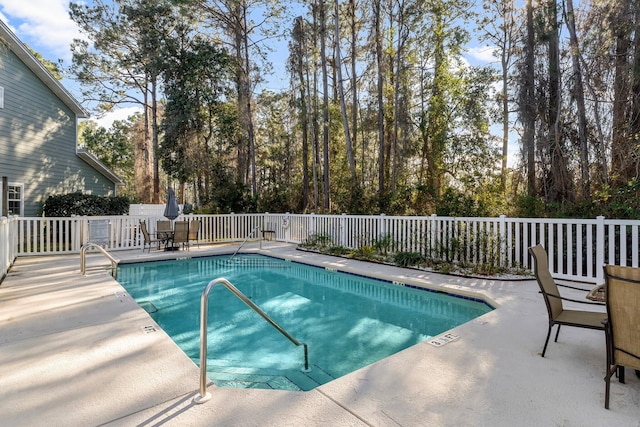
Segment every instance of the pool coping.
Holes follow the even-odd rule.
[[[534,280],[513,282],[462,278],[297,252],[295,246],[274,242],[248,251],[279,254],[284,257],[353,272],[364,272],[370,277],[385,275],[456,293],[468,292],[496,303],[495,310],[451,330],[460,338],[439,348],[422,343],[308,392],[297,392],[220,388],[210,385],[212,400],[200,406],[192,403],[198,387],[198,368],[161,330],[145,334],[141,328],[154,324],[144,309],[117,293],[124,289],[106,273],[94,268],[81,277],[78,256],[52,256],[19,258],[0,287],[0,410],[9,425],[186,425],[336,425],[340,426],[383,425],[421,426],[426,425],[637,425],[640,418],[640,380],[627,374],[627,385],[612,382],[611,410],[604,410],[604,336],[597,331],[565,328],[557,343],[550,343],[545,359],[539,356],[546,332],[546,311]],[[162,254],[131,252],[113,252],[120,259],[140,259]],[[221,246],[190,250],[193,254],[229,250]],[[89,255],[88,265],[97,266],[106,263],[98,255]]]

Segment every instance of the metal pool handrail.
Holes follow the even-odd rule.
[[[256,231],[256,230],[260,229],[260,226],[256,226],[245,238],[241,244],[229,259],[229,261],[231,261],[244,245],[248,240]]]
[[[81,255],[80,266],[81,274],[84,275],[86,274],[86,251],[90,248],[98,249],[111,262],[114,276],[115,278],[117,274],[117,267],[118,261],[101,246],[97,244],[93,243],[88,243],[83,245],[81,249]]]
[[[211,394],[207,392],[207,371],[206,367],[207,353],[207,330],[208,308],[208,297],[212,288],[219,284],[223,285],[243,302],[264,319],[294,344],[298,346],[302,345],[304,349],[304,372],[309,371],[308,354],[308,347],[306,343],[301,343],[292,336],[279,325],[267,314],[225,278],[218,278],[211,281],[204,290],[201,299],[200,334],[200,384],[199,395],[194,397],[193,401],[198,404],[206,402],[211,398]]]

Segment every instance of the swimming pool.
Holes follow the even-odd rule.
[[[490,306],[482,301],[422,290],[406,285],[383,281],[259,255],[239,255],[232,260],[227,256],[197,257],[179,260],[122,264],[118,267],[117,279],[132,297],[141,305],[195,363],[199,364],[199,339],[200,297],[207,284],[215,278],[225,277],[296,339],[308,345],[310,372],[303,371],[303,349],[295,346],[224,287],[214,287],[209,298],[207,375],[218,386],[296,390],[307,391],[446,331],[492,310]]]

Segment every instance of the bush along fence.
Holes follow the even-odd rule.
[[[483,266],[508,269],[531,269],[532,261],[527,252],[527,247],[540,243],[547,249],[551,273],[557,278],[596,283],[603,283],[603,263],[638,266],[640,253],[639,240],[640,221],[607,219],[603,217],[592,219],[486,218],[463,218],[428,216],[347,215],[283,214],[262,213],[258,214],[201,215],[197,214],[182,216],[176,220],[200,219],[199,243],[212,243],[241,241],[248,237],[261,239],[263,231],[270,231],[269,236],[278,241],[300,244],[309,247],[323,248],[325,252],[358,254],[364,258],[375,253],[382,254],[403,265],[409,265],[426,259],[436,263]],[[79,253],[82,245],[89,242],[102,244],[108,250],[121,250],[142,248],[143,238],[139,230],[139,221],[146,221],[149,232],[154,232],[157,220],[165,218],[149,215],[111,216],[59,218],[32,218],[14,217],[2,220],[0,227],[2,262],[20,255]]]

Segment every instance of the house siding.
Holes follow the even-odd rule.
[[[114,195],[115,184],[78,157],[76,153],[76,131],[77,123],[75,113],[68,107],[11,51],[0,45],[0,85],[4,90],[4,108],[0,109],[0,176],[7,176],[9,182],[24,184],[24,216],[40,215],[42,202],[50,195],[65,194],[80,190],[86,193],[98,195]]]

